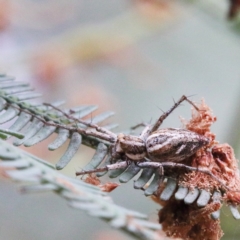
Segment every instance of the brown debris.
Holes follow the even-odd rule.
[[[209,151],[202,149],[197,152],[192,158],[191,165],[199,168],[206,169],[210,170],[219,181],[219,182],[212,178],[212,177],[200,172],[192,172],[181,176],[180,181],[183,185],[191,188],[196,187],[207,190],[207,191],[222,190],[223,192],[231,190],[231,192],[235,192],[235,195],[240,195],[237,191],[240,189],[240,182],[236,158],[235,158],[233,150],[231,146],[227,144],[218,144]]]
[[[88,183],[92,185],[97,186],[101,185],[101,182],[99,178],[97,178],[95,174],[88,174],[84,180],[84,182]]]
[[[206,105],[204,100],[202,100],[200,104],[196,107],[198,107],[199,111],[198,111],[195,109],[192,110],[192,118],[188,121],[181,119],[186,129],[197,133],[201,135],[203,135],[209,138],[210,142],[210,143],[208,146],[208,147],[213,145],[217,143],[215,140],[215,134],[213,134],[210,130],[212,124],[217,120],[216,116],[214,116],[211,109]]]
[[[110,192],[112,191],[120,185],[121,184],[109,182],[104,184],[101,184],[101,182],[98,177],[94,174],[90,174],[83,180],[87,183],[97,186],[104,192]]]
[[[189,130],[196,132],[205,136],[210,139],[209,145],[199,150],[195,155],[191,157],[191,166],[202,168],[206,168],[211,171],[214,175],[221,182],[215,181],[212,177],[200,172],[192,172],[181,177],[180,181],[183,185],[191,188],[196,187],[200,189],[204,189],[208,191],[220,190],[225,193],[224,198],[225,202],[230,202],[235,205],[240,204],[240,192],[237,191],[240,189],[240,180],[239,176],[237,160],[235,157],[234,152],[231,146],[227,144],[219,144],[215,139],[215,134],[212,133],[210,129],[211,125],[216,121],[216,117],[213,114],[210,108],[206,105],[203,99],[201,103],[198,107],[200,111],[193,110],[191,119],[189,122],[185,122],[185,127]],[[228,189],[224,188],[225,185]]]
[[[182,201],[177,201],[173,196],[167,203],[159,212],[159,223],[162,224],[162,228],[166,235],[176,238],[181,238],[185,240],[192,240],[190,239],[199,240],[217,240],[222,237],[223,233],[220,226],[220,220],[213,220],[208,214],[218,209],[221,206],[210,204],[205,208],[201,209],[197,206],[193,204],[187,205]]]
[[[101,190],[105,192],[111,192],[112,191],[119,186],[121,185],[117,183],[107,182],[109,183],[106,183],[102,185],[100,185]]]
[[[220,191],[223,195],[222,201],[236,206],[240,204],[240,181],[237,160],[235,157],[234,152],[231,146],[227,144],[219,144],[215,139],[215,134],[212,133],[210,129],[211,125],[216,121],[216,118],[209,107],[208,107],[203,100],[198,106],[199,110],[193,109],[192,118],[188,121],[182,120],[186,129],[187,129],[210,138],[209,144],[197,151],[194,155],[189,158],[187,158],[181,163],[202,169],[209,170],[219,181],[208,175],[198,171],[194,171],[187,173],[180,173],[178,184],[189,188],[190,189],[197,188],[206,190],[212,193],[216,190]],[[213,220],[210,216],[211,213],[221,208],[221,203],[210,202],[207,206],[200,208],[195,204],[187,205],[182,201],[177,201],[173,195],[169,201],[160,203],[163,207],[159,212],[159,221],[162,225],[163,229],[168,236],[179,237],[185,239],[204,240],[219,240],[223,234],[221,229],[219,220]]]

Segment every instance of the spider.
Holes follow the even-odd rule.
[[[90,131],[87,133],[108,141],[112,138],[112,143],[110,146],[111,151],[112,163],[104,167],[85,171],[76,172],[76,176],[92,173],[107,171],[117,169],[121,169],[126,167],[133,162],[141,168],[157,168],[160,176],[164,176],[164,169],[177,168],[187,171],[197,171],[202,172],[210,176],[222,184],[226,189],[226,186],[219,180],[207,169],[200,169],[180,163],[185,159],[193,155],[201,148],[209,144],[210,140],[206,137],[189,130],[173,128],[159,129],[164,120],[184,101],[186,101],[194,107],[198,111],[199,111],[198,107],[184,95],[169,109],[169,110],[161,115],[155,124],[145,126],[140,136],[126,135],[121,133],[117,135],[110,132],[110,137],[105,138],[104,134],[109,134],[109,131],[95,126],[95,135]],[[142,124],[138,124],[135,128]]]

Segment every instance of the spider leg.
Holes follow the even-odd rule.
[[[184,101],[186,101],[190,104],[198,111],[199,111],[199,108],[190,100],[184,95],[176,102],[174,102],[174,104],[167,112],[163,113],[152,127],[149,131],[149,135],[150,134],[158,129],[165,119]]]
[[[147,184],[151,178],[148,177],[147,179],[143,180],[142,186],[140,188],[139,186],[136,188],[140,189],[144,190],[144,194],[147,196],[153,195],[158,196],[160,192],[162,184],[164,181],[166,176],[164,176],[164,169],[161,163],[158,163],[157,167],[155,164],[153,167],[148,167],[149,165],[148,163],[147,166],[145,166],[141,163],[146,163],[144,162],[140,161],[135,163],[138,167],[142,168],[151,169],[157,169],[153,172],[152,172],[150,176],[152,177],[154,174],[155,172],[155,175],[151,181],[150,184]],[[139,182],[139,180],[141,181],[140,179],[136,180]],[[147,158],[144,159],[147,160]],[[150,161],[149,163],[151,163]],[[136,187],[136,185],[134,186]]]
[[[214,175],[211,171],[207,169],[194,167],[179,163],[169,162],[165,162],[161,164],[164,166],[162,167],[169,167],[173,168],[175,167],[185,169],[187,171],[191,171],[200,172],[210,176],[212,178],[218,182],[225,188],[228,190],[230,190],[225,184]]]
[[[141,133],[140,136],[140,138],[143,140],[147,140],[145,139],[149,136],[150,132],[151,126],[149,123],[145,123],[143,122],[138,124],[137,124],[130,128],[132,130],[134,130],[141,127],[145,127],[144,128]]]
[[[148,124],[143,122],[142,122],[140,123],[139,123],[131,127],[130,129],[133,130],[137,129],[141,127],[145,127],[149,125]]]
[[[128,161],[123,161],[123,162],[111,164],[105,166],[105,167],[93,169],[91,170],[82,171],[76,172],[76,176],[78,176],[88,174],[94,173],[107,171],[112,170],[120,169],[125,168],[129,165]]]
[[[141,162],[143,163],[139,163],[138,166],[144,168],[158,168],[162,166],[164,168],[162,169],[169,168],[181,168],[186,170],[187,171],[194,171],[203,173],[210,176],[212,178],[221,184],[221,186],[225,188],[227,191],[232,190],[228,187],[220,180],[210,171],[207,169],[200,168],[188,166],[184,164],[171,162],[161,162],[163,163],[155,162]]]
[[[93,128],[85,131],[87,132],[85,133],[98,137],[98,136],[102,139],[112,142],[115,142],[117,138],[116,134],[115,134],[107,129],[104,128],[90,122],[85,121],[81,119],[76,118],[68,114],[59,108],[53,105],[48,103],[44,103],[45,106],[48,106],[56,110],[61,113],[66,117],[69,119],[73,120],[75,125],[76,125],[76,128],[78,128],[77,123],[79,123],[83,124],[88,127]],[[93,129],[95,130],[92,130]]]

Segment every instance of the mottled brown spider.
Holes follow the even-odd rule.
[[[199,149],[209,143],[209,141],[206,137],[185,129],[178,129],[174,128],[160,129],[158,130],[162,123],[172,112],[175,109],[184,101],[188,101],[194,108],[198,110],[197,106],[185,96],[183,95],[173,106],[170,110],[162,114],[155,124],[153,125],[146,126],[139,137],[135,136],[120,134],[117,137],[114,154],[122,154],[127,156],[127,158],[133,161],[137,161],[142,160],[146,157],[155,162],[179,162],[184,159],[192,155]]]
[[[199,149],[209,145],[209,140],[207,137],[186,129],[178,129],[174,128],[158,129],[166,118],[184,101],[186,101],[192,105],[197,111],[199,111],[198,107],[191,101],[187,97],[183,95],[169,110],[161,115],[155,124],[145,126],[140,136],[127,135],[121,134],[116,135],[114,143],[110,146],[113,163],[101,168],[85,171],[84,170],[76,173],[76,175],[81,175],[123,168],[127,167],[130,162],[134,161],[140,168],[159,168],[159,175],[164,175],[164,168],[175,168],[182,169],[186,171],[199,171],[209,175],[219,182],[221,182],[207,169],[200,169],[180,163],[185,159],[195,154]],[[116,162],[121,159],[123,161]],[[99,138],[106,140],[102,137]]]

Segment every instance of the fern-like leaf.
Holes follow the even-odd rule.
[[[107,112],[97,115],[93,119],[91,115],[97,108],[97,106],[82,106],[69,109],[57,110],[56,107],[62,106],[62,102],[58,102],[50,104],[34,104],[31,100],[42,95],[35,93],[28,83],[15,81],[15,79],[2,74],[0,77],[0,111],[1,115],[0,124],[8,122],[15,119],[14,123],[9,128],[9,130],[0,130],[1,135],[0,136],[3,140],[7,138],[6,134],[19,138],[14,140],[14,145],[19,146],[23,144],[24,146],[29,147],[34,145],[46,139],[54,133],[57,133],[57,138],[48,146],[49,150],[55,150],[62,146],[70,138],[68,148],[57,164],[57,169],[63,169],[67,164],[77,152],[81,144],[84,144],[93,148],[97,149],[99,144],[105,141],[95,136],[94,130],[88,129],[91,125],[99,124],[113,115],[113,112]],[[106,130],[115,128],[117,124],[112,124],[110,125],[106,125]],[[84,120],[81,118],[87,118]],[[76,118],[79,121],[75,121]]]
[[[108,166],[112,161],[111,150],[111,144],[116,142],[117,135],[110,131],[118,125],[112,124],[99,127],[100,124],[114,114],[113,112],[106,112],[93,117],[92,114],[97,108],[97,106],[83,106],[67,109],[62,108],[63,101],[48,104],[44,103],[40,104],[35,104],[32,100],[41,95],[34,92],[28,83],[15,81],[14,78],[1,74],[0,77],[0,113],[1,115],[0,124],[8,122],[15,119],[14,123],[10,126],[8,130],[0,130],[0,138],[5,139],[9,136],[17,137],[13,142],[15,146],[23,145],[29,147],[42,141],[49,138],[53,133],[57,133],[57,138],[48,146],[49,150],[55,150],[62,146],[68,139],[70,140],[67,149],[56,165],[56,169],[60,170],[65,167],[77,152],[81,144],[88,146],[96,150],[93,157],[83,169],[87,171],[102,167]],[[120,182],[125,183],[134,177],[139,174],[139,178],[135,181],[134,186],[137,189],[144,189],[144,194],[148,196],[152,195],[158,188],[161,181],[167,181],[164,191],[160,194],[160,199],[167,201],[174,195],[176,199],[181,199],[187,204],[192,204],[195,200],[200,208],[205,206],[211,201],[218,201],[214,194],[211,197],[210,193],[195,189],[195,195],[187,189],[177,185],[176,181],[173,174],[169,178],[160,176],[156,169],[143,169],[132,162],[131,164],[127,164],[120,169],[109,171],[109,177],[114,178],[119,177]],[[33,181],[35,175],[39,173],[38,169],[32,168],[27,170],[20,175],[16,172],[11,172],[11,178],[32,179]],[[231,205],[232,214],[236,218],[240,218],[237,210]],[[212,213],[213,218],[219,217],[219,211]],[[101,176],[107,173],[107,171],[96,174]]]
[[[161,239],[157,232],[160,228],[159,224],[148,221],[145,215],[131,210],[128,210],[115,204],[105,192],[102,192],[100,188],[86,183],[80,180],[72,179],[63,175],[55,170],[52,165],[40,159],[38,159],[21,150],[16,148],[1,140],[0,143],[0,160],[1,158],[0,167],[5,169],[6,174],[12,179],[19,182],[27,182],[32,184],[22,187],[22,191],[26,193],[31,193],[47,191],[53,191],[61,197],[65,199],[70,206],[84,211],[92,216],[103,219],[109,223],[113,227],[121,229],[125,232],[139,239]]]

